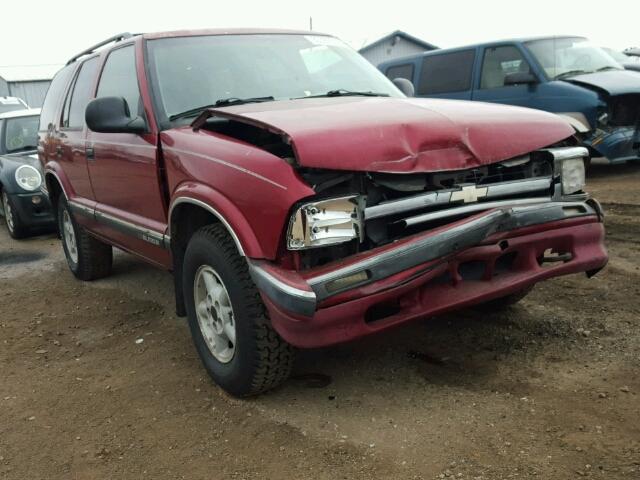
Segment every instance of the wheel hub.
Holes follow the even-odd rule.
[[[236,344],[236,333],[234,313],[228,292],[218,273],[211,266],[203,265],[197,270],[194,281],[194,300],[199,327],[206,344],[212,355],[222,363],[228,363],[234,356]]]

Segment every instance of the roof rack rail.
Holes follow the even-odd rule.
[[[113,36],[99,43],[94,45],[72,57],[66,64],[67,65],[72,63],[81,57],[95,52],[99,48],[113,42],[118,42],[130,38],[135,35],[128,32],[124,32]]]

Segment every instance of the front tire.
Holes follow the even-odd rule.
[[[113,252],[111,246],[91,236],[76,222],[65,198],[61,194],[58,204],[58,227],[68,265],[72,273],[80,280],[89,281],[105,277],[111,273]]]
[[[195,346],[206,369],[214,381],[230,394],[240,397],[254,395],[272,389],[287,379],[291,371],[295,350],[282,339],[272,327],[266,309],[250,276],[245,259],[241,257],[224,227],[220,225],[210,225],[202,228],[195,233],[188,244],[184,258],[183,281],[188,321]]]
[[[10,236],[15,239],[20,239],[26,237],[28,233],[28,229],[23,225],[17,214],[12,202],[7,193],[3,189],[2,194],[2,203],[6,226]]]

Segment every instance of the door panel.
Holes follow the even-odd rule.
[[[58,133],[54,148],[54,156],[60,164],[71,185],[73,192],[68,192],[85,201],[94,201],[94,196],[89,176],[85,151],[85,144],[86,128],[84,120],[84,111],[90,97],[95,81],[97,70],[98,57],[92,57],[84,62],[80,67],[65,100]]]
[[[162,194],[157,157],[157,135],[152,132],[144,134],[118,133],[102,133],[89,131],[86,140],[86,148],[89,153],[88,169],[96,201],[96,218],[100,224],[99,233],[112,240],[122,247],[135,252],[159,264],[168,265],[168,251],[162,246],[162,239],[167,227],[167,206]],[[96,97],[118,96],[126,100],[131,118],[139,117],[148,118],[142,103],[137,76],[134,45],[130,44],[111,51],[107,57],[97,85]]]

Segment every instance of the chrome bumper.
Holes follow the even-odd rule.
[[[477,245],[492,234],[555,221],[594,215],[602,217],[602,211],[595,199],[577,201],[549,202],[542,204],[522,205],[489,210],[485,214],[432,235],[427,232],[410,243],[404,243],[396,248],[384,250],[379,254],[317,276],[305,279],[307,289],[295,287],[280,280],[263,268],[259,261],[248,260],[251,275],[258,288],[275,304],[289,312],[309,317],[316,311],[318,303],[332,296],[351,289],[379,281],[406,270]],[[328,285],[343,278],[353,276],[363,272],[365,280],[342,289],[327,289]]]

